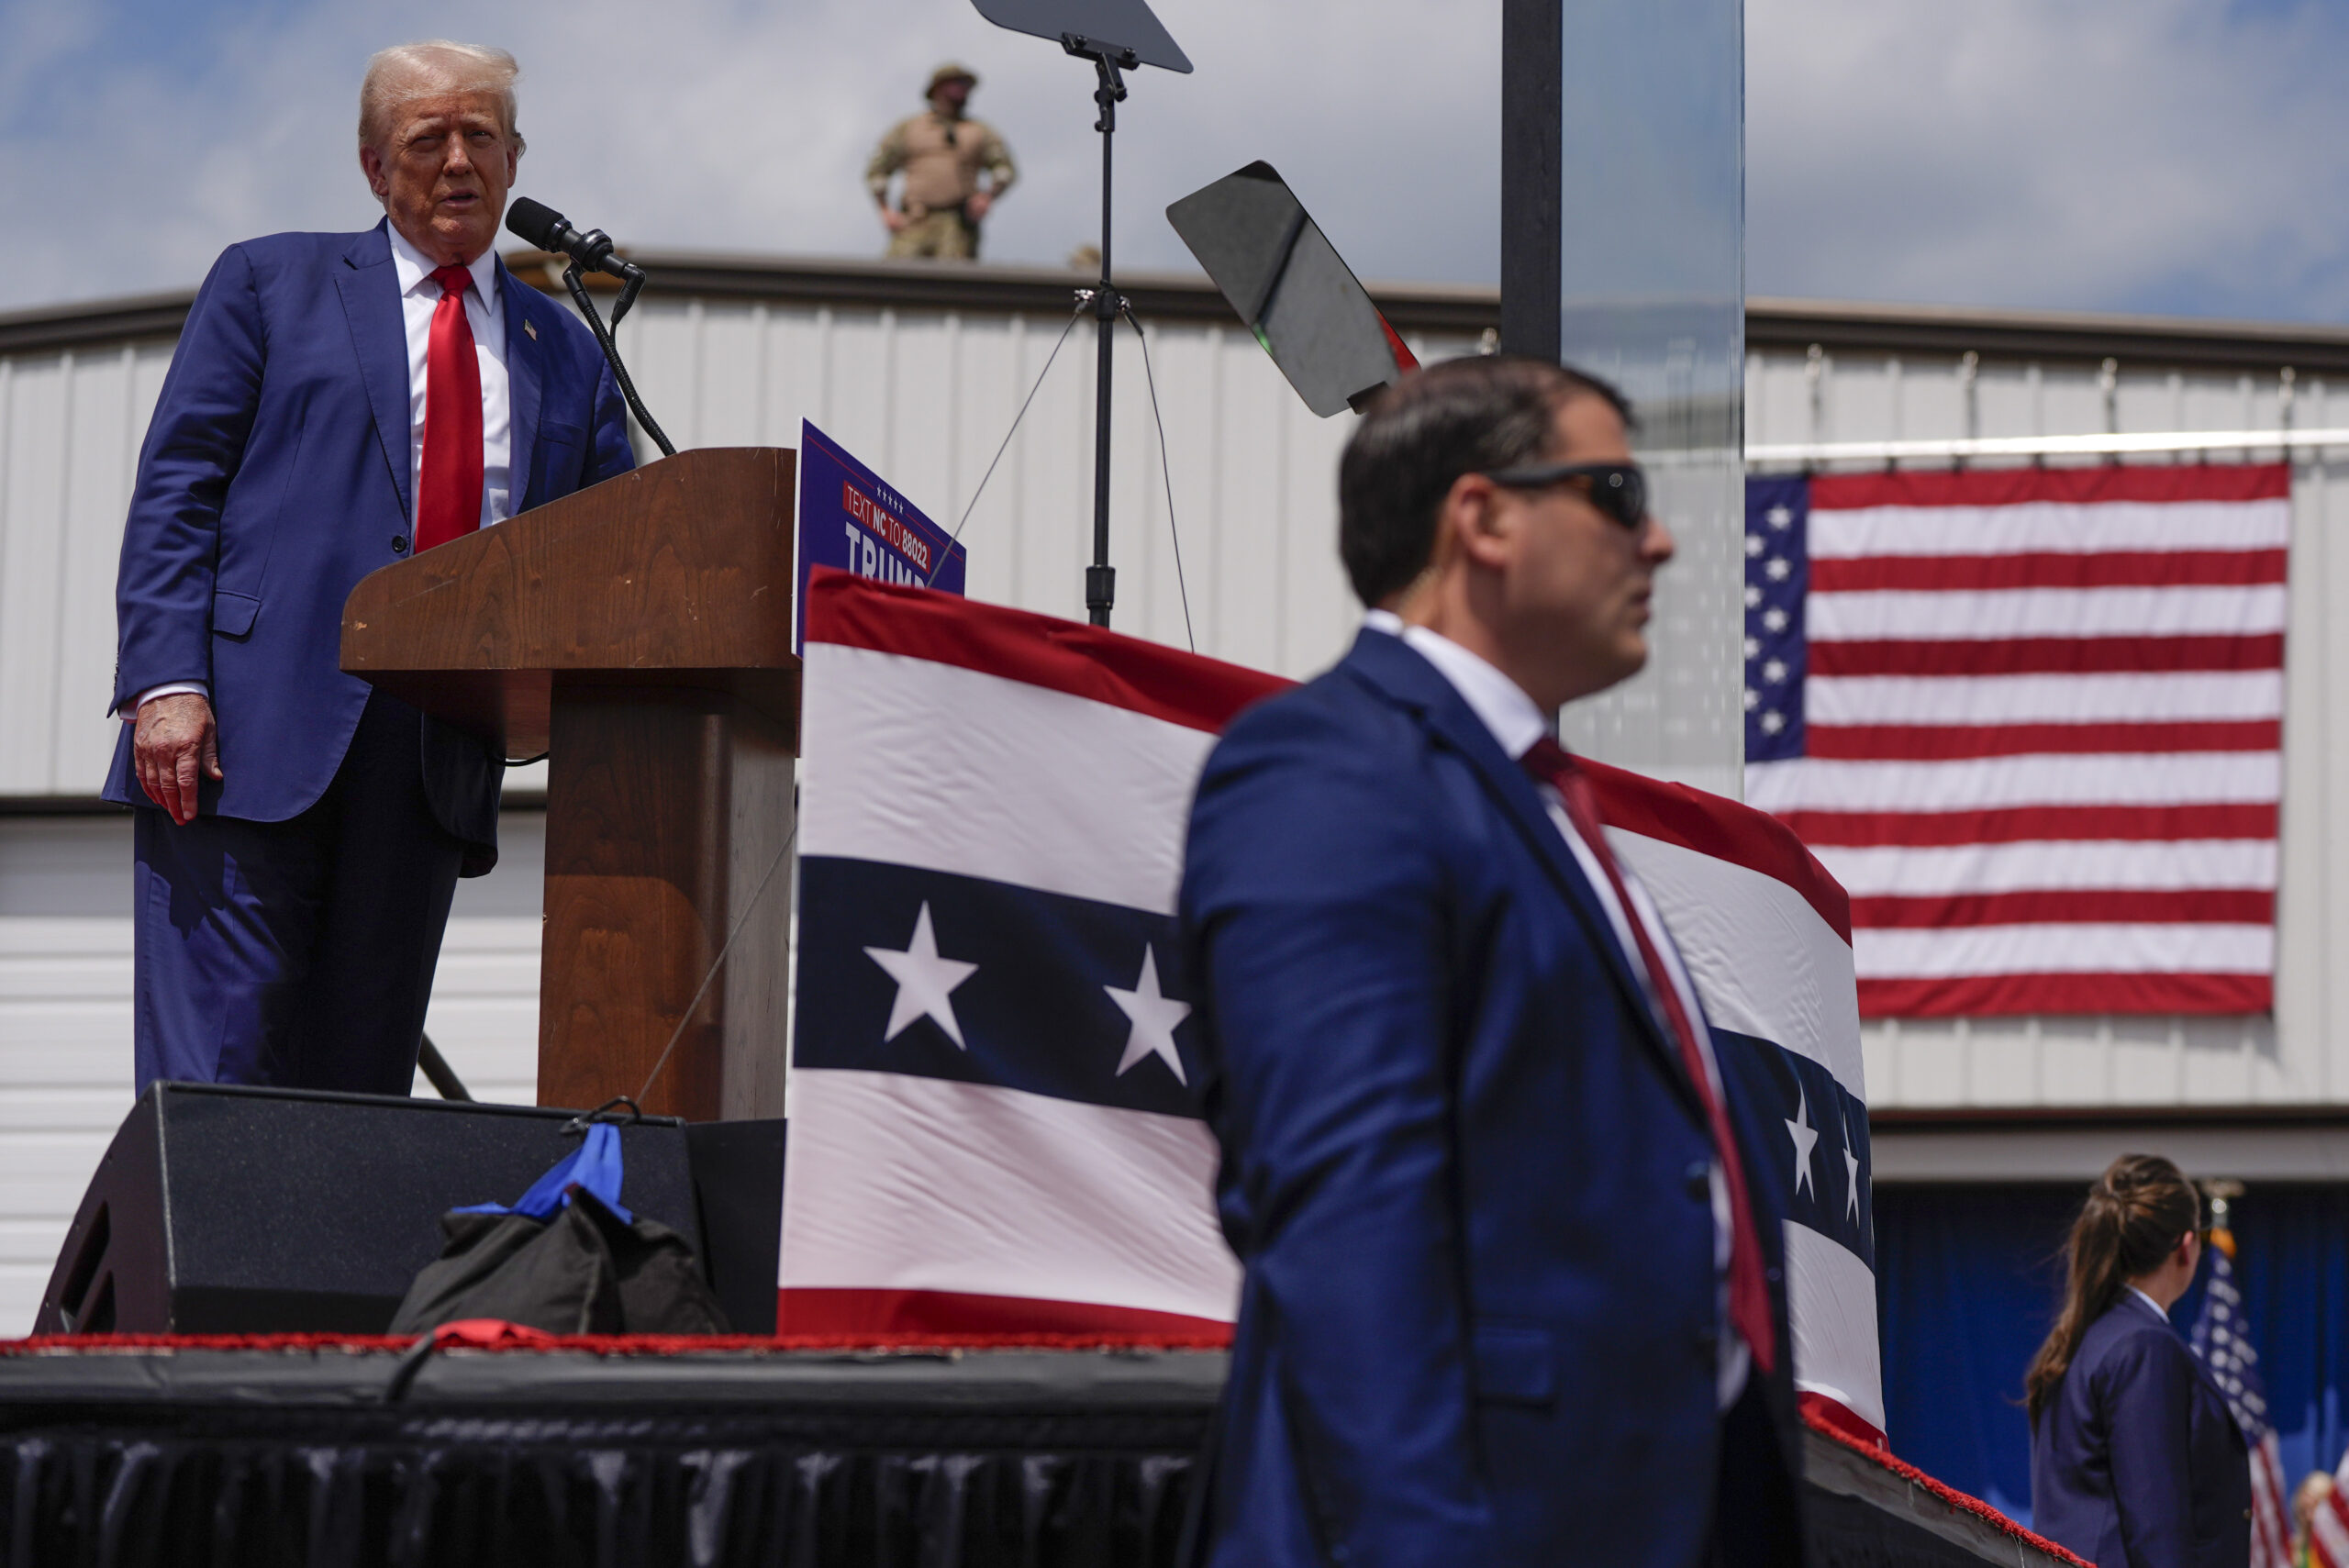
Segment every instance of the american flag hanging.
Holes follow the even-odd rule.
[[[2218,1229],[2211,1233],[2209,1272],[2202,1307],[2190,1336],[2192,1348],[2220,1388],[2250,1448],[2254,1505],[2249,1568],[2291,1568],[2291,1523],[2277,1433],[2268,1418],[2265,1384],[2258,1371],[2258,1355],[2250,1340],[2232,1263],[2234,1242],[2230,1232]]]
[[[1867,1017],[2055,1013],[2230,1013],[2271,1006],[2290,474],[2288,465],[2176,465],[1753,478],[1748,484],[1746,626],[1746,799],[1789,824],[1850,893],[1860,1009]]]

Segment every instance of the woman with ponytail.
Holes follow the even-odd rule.
[[[2249,1560],[2251,1491],[2246,1444],[2221,1394],[2169,1323],[2168,1311],[2196,1277],[2202,1242],[2199,1196],[2171,1161],[2132,1154],[2115,1162],[2092,1188],[2065,1244],[2068,1281],[2062,1311],[2029,1370],[2025,1390],[2032,1430],[2033,1529],[2103,1568],[2244,1568]]]

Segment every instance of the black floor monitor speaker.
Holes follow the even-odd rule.
[[[786,1122],[775,1119],[688,1123],[685,1133],[699,1206],[705,1273],[732,1328],[740,1334],[774,1334],[777,1312],[780,1232]]]
[[[118,1130],[83,1201],[41,1303],[35,1333],[384,1332],[417,1273],[441,1251],[440,1216],[452,1207],[515,1201],[541,1173],[580,1145],[562,1130],[573,1113],[556,1109],[166,1083],[144,1094]],[[621,1129],[626,1206],[678,1231],[701,1254],[702,1232],[684,1123],[650,1117]],[[773,1323],[772,1272],[765,1307]]]

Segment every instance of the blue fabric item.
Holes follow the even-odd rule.
[[[2082,1185],[1878,1185],[1874,1192],[1879,1307],[1888,1436],[1894,1453],[2029,1524],[2031,1432],[2021,1404],[2023,1373],[2052,1320],[2061,1295],[2060,1246],[2087,1189]],[[2349,1185],[2257,1184],[2232,1206],[2236,1281],[2243,1294],[2244,1330],[2258,1349],[2288,1486],[2312,1470],[2332,1470],[2349,1445]],[[2171,1309],[2172,1325],[2192,1324],[2200,1313],[2203,1284],[2199,1284]]]
[[[2115,1568],[2247,1568],[2250,1552],[2251,1482],[2246,1440],[2221,1393],[2165,1315],[2132,1293],[2125,1293],[2085,1331],[2069,1369],[2036,1425],[2032,1454],[2033,1518],[2038,1531],[2092,1562]]]
[[[322,799],[287,822],[259,822],[207,814],[179,826],[154,806],[134,811],[136,1092],[161,1079],[399,1095],[410,1093],[440,949],[464,850],[435,819],[425,796],[418,759],[423,719],[415,708],[379,691],[371,697],[336,778]]]
[[[458,1208],[452,1212],[473,1214],[518,1214],[543,1221],[570,1203],[573,1187],[589,1192],[625,1224],[633,1222],[632,1214],[619,1202],[623,1178],[622,1150],[618,1129],[607,1122],[591,1123],[579,1148],[542,1173],[514,1205],[484,1204]]]
[[[1180,905],[1201,1040],[1203,1104],[1223,1152],[1217,1198],[1223,1229],[1246,1272],[1206,1494],[1200,1558],[1218,1565],[1688,1563],[1706,1554],[1708,1509],[1690,1496],[1709,1477],[1791,1452],[1798,1432],[1787,1352],[1755,1384],[1768,1408],[1725,1452],[1717,1390],[1719,1312],[1708,1173],[1712,1149],[1699,1101],[1598,902],[1532,784],[1437,670],[1400,639],[1366,630],[1337,669],[1241,715],[1214,751],[1195,797]],[[1781,1217],[1760,1180],[1753,1197],[1785,1348]],[[1765,1124],[1732,1076],[1730,1103],[1749,1171],[1761,1169],[1749,1129]]]
[[[410,395],[406,338],[386,226],[358,234],[280,234],[229,247],[202,285],[179,340],[141,450],[125,529],[117,586],[118,651],[111,707],[169,681],[207,682],[217,715],[223,782],[201,784],[202,812],[258,821],[286,821],[317,802],[334,778],[366,705],[370,684],[339,667],[344,600],[368,573],[405,559],[410,545]],[[514,280],[500,263],[513,435],[514,510],[521,512],[631,467],[622,401],[588,330],[566,310]],[[479,852],[466,868],[477,874],[494,862],[500,764],[479,742],[440,725],[427,725],[423,767],[427,794],[440,826]],[[103,793],[110,801],[141,806],[126,724]]]

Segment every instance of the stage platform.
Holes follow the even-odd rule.
[[[863,1351],[775,1340],[544,1340],[496,1349],[450,1347],[418,1358],[400,1340],[290,1336],[263,1340],[66,1338],[0,1343],[0,1554],[6,1563],[314,1565],[758,1564],[796,1568],[976,1568],[995,1564],[1141,1567],[1174,1562],[1196,1453],[1225,1372],[1217,1351],[1011,1347]],[[2034,1564],[2060,1562],[1977,1505],[1818,1429],[1809,1434],[1809,1514],[1818,1564]]]

